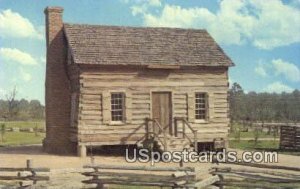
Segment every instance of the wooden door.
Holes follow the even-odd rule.
[[[167,133],[172,134],[172,119],[171,93],[169,92],[153,92],[152,95],[152,118],[155,119],[156,119],[166,132]]]

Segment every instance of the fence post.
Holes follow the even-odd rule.
[[[219,183],[220,181],[219,189],[223,189],[224,188],[223,185],[224,179],[223,175],[218,175],[220,180]]]
[[[32,160],[31,159],[27,159],[26,162],[26,167],[27,169],[31,169],[32,167]]]

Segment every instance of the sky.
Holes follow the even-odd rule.
[[[206,29],[222,48],[235,64],[235,67],[230,68],[229,79],[231,83],[236,82],[240,84],[246,92],[269,92],[273,93],[290,92],[296,89],[300,89],[300,0],[270,0],[266,1],[256,0],[152,0],[114,0],[108,1],[102,0],[0,0],[0,99],[5,97],[13,88],[17,87],[17,98],[35,99],[39,100],[44,104],[45,64],[46,48],[44,7],[49,6],[60,6],[64,8],[63,18],[65,23],[75,23],[128,26],[151,27],[166,27],[187,28]]]

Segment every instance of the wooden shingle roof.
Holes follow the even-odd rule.
[[[227,56],[206,30],[185,29],[171,28],[126,27],[116,26],[85,25],[77,24],[64,24],[64,29],[68,43],[73,56],[74,62],[78,64],[98,64],[121,65],[176,65],[199,66],[233,66],[232,60]]]

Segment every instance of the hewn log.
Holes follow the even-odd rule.
[[[255,167],[260,168],[275,169],[289,170],[294,171],[300,171],[300,168],[298,167],[291,167],[278,165],[274,165],[258,164],[253,163],[237,162],[226,162],[226,164],[232,164],[244,166]]]
[[[194,188],[195,187],[198,189],[204,188],[215,183],[215,182],[220,181],[220,179],[218,175],[214,175],[216,176],[213,176],[198,182],[194,184]]]
[[[41,181],[45,181],[49,180],[49,177],[47,176],[27,176],[23,177],[15,176],[0,176],[0,180],[32,180]]]
[[[215,173],[218,175],[227,176],[239,177],[242,178],[256,180],[268,182],[273,183],[300,183],[300,180],[298,179],[288,178],[284,178],[272,177],[268,176],[256,175],[244,173],[232,172],[234,173],[226,173],[219,172]]]
[[[14,172],[23,171],[27,171],[42,172],[50,172],[50,169],[48,168],[29,168],[31,169],[25,168],[16,168],[0,167],[0,172]]]
[[[195,168],[191,167],[156,167],[138,166],[132,166],[114,165],[85,165],[84,168],[91,168],[106,169],[110,169],[127,170],[136,170],[153,171],[195,171]]]
[[[265,169],[261,170],[252,170],[240,168],[232,168],[228,167],[227,169],[227,171],[225,167],[223,168],[216,168],[217,170],[217,172],[232,172],[249,173],[256,173],[267,174],[282,177],[287,177],[298,178],[300,181],[300,173],[298,174],[294,174],[283,172],[277,171],[279,170],[274,171]]]
[[[231,186],[245,188],[252,189],[252,188],[269,189],[274,189],[274,186],[269,186],[264,184],[264,185],[261,183],[252,182],[238,181],[219,181],[215,183],[217,184],[215,185],[227,186]],[[278,186],[277,188],[276,186],[277,189],[282,188]]]
[[[188,172],[178,171],[174,173],[172,173],[172,177],[176,178],[190,176],[195,176],[196,173],[194,172]]]
[[[121,181],[114,179],[104,179],[102,180],[90,180],[82,181],[83,183],[90,184],[99,184],[97,183],[104,184],[114,184],[125,185],[142,186],[151,186],[168,187],[172,187],[176,185],[174,183],[162,182],[149,182],[131,181],[127,181],[121,180]]]

